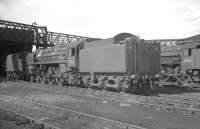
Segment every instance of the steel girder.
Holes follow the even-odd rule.
[[[53,32],[48,32],[47,36],[47,40],[48,44],[58,45],[59,44],[65,44],[69,43],[69,44],[73,42],[84,40],[92,40],[93,38],[86,37],[74,35],[61,33]]]
[[[93,38],[86,37],[68,34],[53,32],[51,32],[47,31],[47,27],[43,26],[39,26],[31,25],[20,23],[2,20],[0,20],[0,41],[12,42],[21,43],[31,43],[32,45],[36,45],[37,49],[39,47],[51,47],[58,44],[64,44],[71,43],[75,41],[86,40],[93,40]]]
[[[3,41],[9,42],[24,43],[28,43],[33,44],[37,46],[43,46],[43,47],[47,46],[47,27],[41,26],[37,26],[20,23],[8,21],[2,20],[0,20],[0,40]]]

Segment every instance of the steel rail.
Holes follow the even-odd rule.
[[[103,117],[90,114],[81,112],[80,111],[76,111],[71,109],[69,109],[65,107],[61,107],[55,106],[48,104],[40,102],[33,102],[34,100],[31,101],[18,98],[13,97],[11,96],[0,94],[0,96],[3,96],[9,98],[13,99],[12,98],[19,101],[23,101],[28,103],[35,104],[40,106],[44,106],[55,109],[65,111],[70,112],[81,115],[97,119],[97,120],[101,120],[109,122],[120,125],[121,126],[125,126],[126,128],[127,129],[131,128],[136,129],[148,129],[143,127],[142,127],[131,124],[126,123],[114,120],[107,118],[105,118]]]
[[[188,100],[185,99],[180,97],[181,98],[169,96],[158,96],[160,97],[156,99],[170,100],[178,101],[184,103],[184,102],[188,102],[192,104],[196,104],[200,105],[200,102],[196,101]]]
[[[8,112],[10,112],[24,118],[32,121],[33,122],[34,121],[36,123],[40,123],[38,124],[44,125],[45,129],[47,128],[50,129],[61,129],[57,127],[47,123],[45,123],[39,120],[35,119],[31,117],[18,112],[8,109],[9,108],[6,109],[2,107],[0,107],[0,109],[4,110]]]
[[[180,95],[182,96],[174,95],[170,96],[166,95],[159,95],[159,97],[170,98],[179,100],[188,101],[194,101],[192,102],[196,101],[194,102],[200,103],[200,98],[199,100],[196,96],[196,98],[187,96]]]

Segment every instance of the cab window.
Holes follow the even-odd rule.
[[[184,56],[191,56],[192,52],[191,49],[188,49],[184,50]]]
[[[192,53],[191,49],[188,49],[188,56],[191,56]]]
[[[75,48],[71,48],[71,56],[75,56]]]

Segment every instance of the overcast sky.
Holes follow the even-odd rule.
[[[111,37],[121,32],[129,32],[133,34],[140,35],[140,37],[146,39],[181,38],[185,38],[200,33],[200,0],[0,0],[0,19],[8,20],[30,24],[36,21],[39,25],[43,25],[47,26],[49,31],[61,32],[66,33],[98,38],[104,38]]]

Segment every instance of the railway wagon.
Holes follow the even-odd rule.
[[[26,67],[26,58],[27,52],[21,52],[19,53],[9,54],[6,59],[6,66],[7,80],[12,80],[25,79]]]

